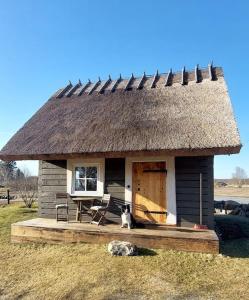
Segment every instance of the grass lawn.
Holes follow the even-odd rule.
[[[18,204],[13,204],[9,206],[0,207],[0,299],[175,299],[248,299],[249,279],[249,239],[243,239],[226,242],[221,250],[227,255],[231,254],[233,257],[218,255],[186,253],[181,252],[158,250],[150,251],[141,249],[139,257],[111,257],[107,252],[105,246],[81,244],[72,245],[10,244],[10,224],[17,221],[31,218],[36,216],[36,209],[27,209]]]

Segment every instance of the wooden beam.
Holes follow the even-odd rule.
[[[133,72],[129,80],[128,81],[127,86],[126,84],[125,90],[128,90],[129,89],[131,84],[135,78],[134,77]]]
[[[137,228],[131,231],[124,229],[120,229],[120,225],[108,224],[100,227],[85,223],[71,223],[57,222],[54,220],[41,218],[18,222],[11,225],[11,242],[32,242],[67,243],[74,243],[79,242],[101,244],[106,244],[111,240],[117,240],[128,241],[136,243],[137,247],[171,249],[184,251],[214,253],[215,254],[219,253],[219,240],[216,234],[213,230],[199,231],[184,227],[182,231],[178,228],[172,225],[169,230],[167,230],[168,226],[162,225],[159,227],[151,225],[146,228],[146,224],[143,229]]]
[[[71,89],[72,85],[71,81],[69,81],[69,84],[64,88],[60,91],[56,97],[56,98],[60,98],[63,97],[66,92],[70,89]]]
[[[90,78],[87,83],[84,85],[82,87],[78,94],[78,96],[81,96],[84,92],[91,84]]]
[[[146,81],[146,76],[145,71],[137,87],[137,89],[142,89],[145,79]]]
[[[185,65],[182,70],[182,73],[181,84],[184,85],[186,84],[186,77],[185,79],[186,76]]]
[[[209,76],[210,80],[214,80],[213,68],[212,61],[209,65],[208,63],[208,68]]]
[[[200,82],[199,69],[199,65],[197,64],[195,68],[195,82],[198,83]]]
[[[202,209],[203,211],[202,204],[202,173],[200,173],[200,225],[204,225],[202,224],[203,220],[203,213]]]
[[[109,79],[107,80],[106,81],[100,89],[99,91],[100,95],[102,92],[103,94],[105,90],[108,85],[112,82],[111,77],[109,74]]]
[[[172,71],[172,69],[170,69],[167,75],[165,83],[165,86],[167,86],[171,85],[172,81],[171,83],[172,79],[172,74],[173,76]]]
[[[99,78],[97,82],[96,82],[88,93],[88,95],[92,94],[95,89],[99,86],[101,82],[100,77]]]
[[[152,85],[151,83],[151,88],[155,88],[156,86],[156,82],[158,81],[159,77],[159,75],[158,70],[157,70],[153,78]]]
[[[122,80],[121,73],[119,77],[120,78],[118,78],[111,89],[111,92],[114,92],[116,89],[118,85]]]
[[[73,94],[82,84],[80,80],[78,80],[80,81],[65,94],[66,97],[70,97],[72,94],[73,96]]]

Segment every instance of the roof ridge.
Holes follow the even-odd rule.
[[[187,85],[189,82],[193,81],[198,84],[198,83],[202,83],[203,79],[216,80],[220,77],[224,75],[221,67],[215,66],[211,63],[206,67],[201,67],[197,64],[194,69],[186,69],[184,65],[181,71],[177,71],[173,72],[172,68],[166,73],[159,73],[158,71],[153,75],[147,74],[144,72],[142,76],[135,77],[133,73],[129,78],[124,78],[120,76],[116,79],[112,79],[110,75],[108,79],[102,80],[98,79],[98,80],[92,83],[89,79],[87,83],[83,84],[79,81],[75,86],[71,84],[57,91],[52,97],[61,98],[65,96],[70,97],[74,95],[80,96],[84,94],[90,95],[96,93],[103,94],[107,91],[114,92],[121,89],[127,91],[134,89],[141,90],[145,88],[149,89],[158,87],[159,86],[169,87],[176,83],[183,85]],[[161,78],[163,78],[165,84],[158,84]],[[146,81],[150,81],[150,84],[146,85]]]

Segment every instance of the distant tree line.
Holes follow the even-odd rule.
[[[218,186],[235,185],[240,188],[244,185],[249,185],[249,179],[246,172],[243,168],[237,166],[232,174],[232,178],[230,179],[215,179],[214,182],[215,186],[219,187]]]
[[[4,161],[0,161],[0,185],[7,186],[11,185],[12,181],[18,179],[23,178],[24,174],[23,171],[18,168],[15,161],[8,161],[10,162]]]
[[[37,197],[38,183],[38,176],[32,176],[27,168],[22,170],[16,166],[16,161],[0,161],[0,185],[1,185],[13,191],[16,191],[21,199],[23,200],[26,206],[30,208]]]
[[[245,185],[245,180],[247,179],[247,175],[245,170],[244,169],[240,167],[236,167],[235,170],[236,171],[232,174],[232,178],[237,186],[241,188],[244,183]]]

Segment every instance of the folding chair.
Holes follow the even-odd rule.
[[[56,193],[55,195],[56,203],[59,198],[61,202],[61,198],[62,199],[66,200],[62,203],[56,204],[55,208],[56,208],[56,219],[57,223],[59,221],[58,214],[60,209],[65,209],[66,211],[66,219],[68,223],[69,221],[69,206],[68,201],[69,195],[66,193]]]
[[[92,216],[92,220],[91,223],[94,224],[100,225],[102,223],[103,226],[104,224],[105,218],[106,212],[107,212],[110,205],[111,199],[111,195],[109,194],[104,194],[102,199],[101,201],[101,205],[94,206],[90,207],[90,211]]]
[[[82,220],[82,219],[83,216],[90,217],[88,216],[92,217],[92,212],[90,211],[90,207],[92,207],[94,203],[94,200],[88,200],[90,201],[85,200],[83,201],[79,201],[77,213],[77,220],[79,220],[81,224]],[[89,222],[89,217],[88,219],[86,222],[90,223]]]

